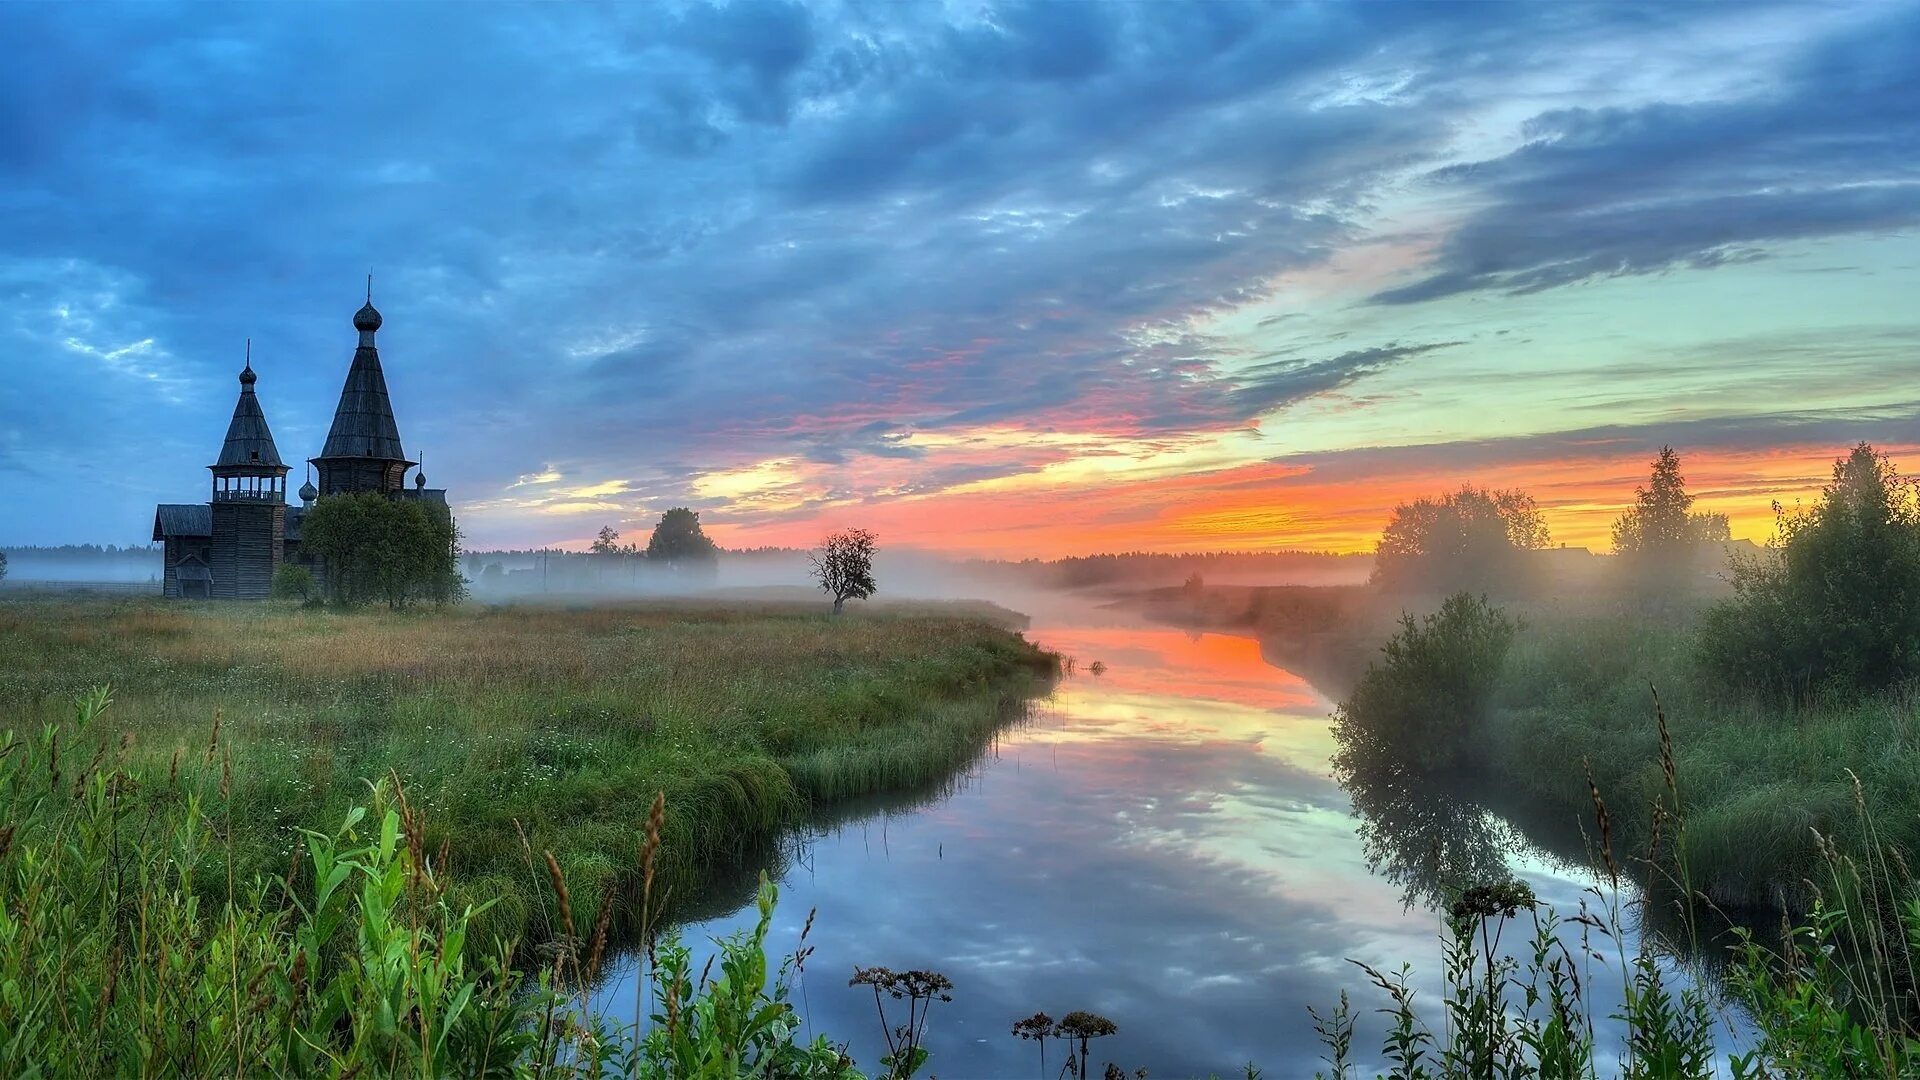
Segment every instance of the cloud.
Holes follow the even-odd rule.
[[[1913,80],[1911,58],[1920,48],[1920,8],[1886,6],[1872,19],[1816,46],[1787,65],[1766,87],[1736,98],[1680,102],[1657,101],[1632,107],[1556,109],[1530,120],[1524,145],[1493,159],[1446,166],[1429,174],[1429,183],[1467,194],[1480,205],[1445,236],[1424,278],[1377,293],[1380,303],[1407,305],[1472,291],[1532,292],[1605,277],[1704,267],[1764,257],[1770,244],[1807,238],[1907,230],[1920,223],[1920,85]]]
[[[1317,360],[1286,359],[1265,362],[1241,373],[1241,384],[1233,393],[1234,404],[1248,417],[1258,416],[1290,403],[1343,388],[1363,378],[1413,357],[1461,344],[1457,341],[1414,345],[1390,345],[1347,352],[1331,359]]]
[[[1464,335],[1415,320],[1324,332],[1326,311],[1285,312],[1288,274],[1322,268],[1361,246],[1416,233],[1436,260],[1422,278],[1381,295],[1399,309],[1462,292],[1546,290],[1573,280],[1757,258],[1781,240],[1904,227],[1911,219],[1912,85],[1901,76],[1911,12],[1808,16],[1793,43],[1779,44],[1769,8],[1731,24],[1716,8],[1623,6],[883,5],[739,1],[674,9],[497,5],[479,19],[445,7],[0,6],[0,34],[16,46],[0,86],[0,255],[13,265],[86,267],[6,287],[17,312],[64,305],[95,320],[77,352],[42,323],[7,330],[0,386],[6,469],[47,469],[82,429],[114,489],[100,500],[72,500],[51,487],[9,489],[43,539],[101,539],[139,529],[153,500],[187,498],[224,426],[240,342],[251,336],[270,422],[290,459],[318,448],[350,354],[361,275],[373,267],[384,359],[409,447],[425,447],[479,539],[534,527],[521,479],[554,471],[582,489],[620,480],[619,497],[545,502],[635,506],[696,499],[699,479],[789,459],[804,484],[796,503],[925,498],[1121,446],[1148,456],[1242,437],[1274,410],[1456,357],[1435,345]],[[1777,87],[1719,82],[1703,91],[1666,42],[1705,39],[1730,56],[1748,47],[1784,74]],[[1010,428],[1079,441],[1025,450],[966,438]],[[112,310],[83,306],[112,281]]]

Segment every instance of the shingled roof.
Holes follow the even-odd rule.
[[[210,504],[161,504],[157,506],[153,537],[153,541],[160,541],[170,537],[210,537],[212,533],[212,517]]]
[[[216,467],[255,465],[284,468],[254,389],[255,376],[250,365],[240,375],[241,390]]]
[[[378,325],[376,312],[369,329],[360,325],[364,321],[356,316],[356,326],[361,329],[361,339],[346,378],[333,422],[319,458],[369,458],[393,461],[407,461],[397,428],[380,359],[372,338]]]

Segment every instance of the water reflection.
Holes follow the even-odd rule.
[[[1352,771],[1341,777],[1356,815],[1358,833],[1370,867],[1384,879],[1399,888],[1405,905],[1440,909],[1462,888],[1472,884],[1499,881],[1512,876],[1510,860],[1528,845],[1516,829],[1445,780],[1422,776],[1397,766]]]
[[[1331,774],[1330,702],[1304,680],[1269,664],[1251,640],[1132,626],[1060,622],[1028,635],[1079,660],[1078,673],[951,785],[841,808],[774,861],[783,892],[772,942],[790,947],[812,908],[818,908],[808,980],[796,999],[815,1029],[849,1041],[855,1058],[869,1067],[883,1052],[871,1000],[845,985],[854,964],[941,970],[955,982],[954,1002],[936,1006],[928,1039],[935,1073],[948,1077],[1033,1075],[1034,1048],[1009,1036],[1011,1021],[1038,1011],[1094,1010],[1120,1025],[1100,1057],[1159,1076],[1230,1075],[1252,1060],[1273,1077],[1311,1076],[1320,1055],[1305,1011],[1351,991],[1361,1017],[1360,1047],[1378,1043],[1372,996],[1350,958],[1389,968],[1413,962],[1421,1001],[1438,1002],[1438,919],[1417,901],[1432,896],[1436,878],[1419,852],[1441,851],[1440,867],[1492,867],[1511,852],[1499,821],[1460,802],[1429,804],[1392,785],[1345,793]],[[687,929],[700,939],[748,926],[751,874],[744,875]],[[1586,880],[1544,859],[1517,862],[1545,899],[1576,908]],[[632,1015],[630,970],[599,991],[614,1015]]]

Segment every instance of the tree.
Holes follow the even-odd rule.
[[[1803,694],[1827,689],[1846,693],[1874,690],[1920,674],[1920,494],[1885,455],[1863,442],[1835,464],[1832,478],[1814,508],[1787,510],[1776,504],[1776,531],[1765,557],[1737,562],[1733,574],[1734,597],[1706,612],[1699,641],[1706,661],[1735,685],[1768,687]]]
[[[698,513],[684,507],[670,509],[663,514],[651,534],[646,551],[648,560],[675,567],[691,563],[697,567],[712,568],[718,558],[718,548],[704,533],[700,525]]]
[[[308,602],[312,599],[316,584],[312,574],[305,566],[286,562],[276,570],[271,581],[270,594],[274,599]]]
[[[596,539],[590,546],[590,551],[595,554],[602,555],[611,555],[620,551],[618,543],[621,534],[611,526],[603,526],[599,531]]]
[[[1389,588],[1443,591],[1494,591],[1511,584],[1521,568],[1519,552],[1544,548],[1550,543],[1549,531],[1532,497],[1517,490],[1494,491],[1466,486],[1438,499],[1423,499],[1396,507],[1376,549],[1373,581]]]
[[[1461,592],[1448,597],[1437,612],[1419,620],[1403,612],[1399,631],[1389,638],[1336,715],[1334,765],[1345,774],[1397,765],[1425,772],[1443,772],[1460,766],[1470,751],[1490,710],[1503,665],[1520,627],[1508,616],[1482,598]]]
[[[827,537],[820,548],[807,554],[814,577],[822,589],[833,597],[833,614],[840,615],[846,599],[867,599],[878,590],[872,573],[872,562],[876,549],[876,536],[868,530],[855,528],[833,533]]]
[[[8,564],[6,553],[0,550],[0,580],[4,580],[7,576]]]
[[[374,491],[322,497],[307,514],[302,524],[302,546],[324,559],[327,590],[334,601],[351,604],[383,599],[393,610],[403,608],[412,601],[455,602],[464,594],[464,584],[458,572],[458,533],[446,508],[411,500],[390,498]]]
[[[1690,568],[1701,544],[1729,539],[1730,533],[1726,515],[1690,512],[1694,499],[1686,490],[1678,455],[1672,448],[1664,445],[1653,462],[1648,486],[1636,488],[1636,505],[1623,512],[1612,526],[1614,552],[1633,565],[1646,584],[1667,586]]]

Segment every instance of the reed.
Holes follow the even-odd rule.
[[[97,741],[111,698],[98,690],[83,697],[64,725],[0,737],[0,1063],[0,1075],[78,1077],[141,1075],[674,1077],[761,1075],[838,1080],[858,1076],[848,1059],[824,1039],[802,1040],[784,989],[767,983],[766,936],[777,893],[762,880],[757,930],[723,944],[723,977],[695,988],[685,984],[685,951],[670,934],[661,947],[673,957],[650,981],[643,1000],[674,1000],[681,1018],[671,1037],[614,1022],[558,988],[558,969],[529,973],[513,965],[514,943],[496,938],[471,946],[484,907],[455,904],[425,861],[419,837],[434,827],[417,799],[386,779],[328,828],[306,830],[297,872],[242,881],[218,902],[207,902],[195,879],[204,867],[232,866],[232,791],[222,792],[215,760],[228,761],[225,741],[135,805],[135,779],[117,757],[107,756],[76,785],[61,782],[56,746]],[[570,941],[571,890],[558,859],[543,860]],[[593,950],[604,942],[608,902],[603,898]]]

